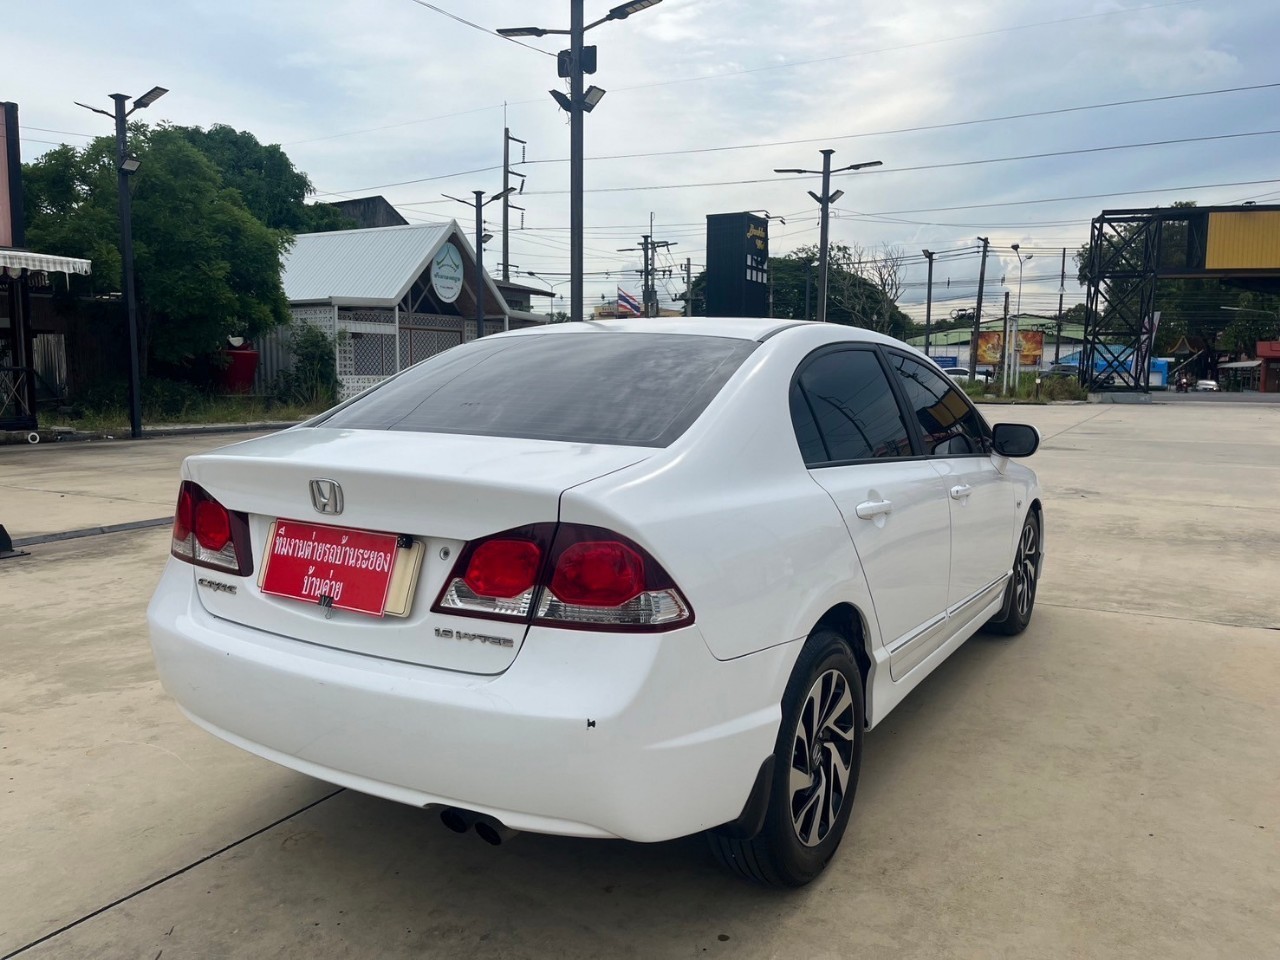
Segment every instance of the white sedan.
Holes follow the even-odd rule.
[[[1031,618],[1042,560],[1042,500],[1034,472],[1011,460],[1035,452],[1040,435],[1029,425],[989,425],[944,373],[917,351],[879,334],[834,324],[701,318],[562,324],[483,338],[437,355],[301,426],[185,460],[168,562],[147,614],[163,685],[195,723],[236,746],[327,782],[439,812],[447,825],[499,843],[516,830],[654,842],[705,831],[717,856],[736,871],[768,884],[799,886],[820,874],[844,835],[858,779],[864,735],[977,629],[1018,634]]]

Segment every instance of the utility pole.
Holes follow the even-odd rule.
[[[509,128],[504,127],[503,162],[503,191],[502,232],[503,250],[502,277],[504,281],[510,281],[509,222],[509,214],[511,207],[523,212],[523,208],[510,203],[511,190],[510,179],[513,175],[519,177],[521,181],[518,190],[513,192],[523,193],[526,174],[511,170],[510,147],[512,141],[521,145],[521,163],[525,163],[525,150],[526,142],[511,135]]]
[[[806,261],[805,268],[805,293],[804,320],[809,321],[811,317],[811,298],[812,276],[812,263]]]
[[[970,375],[973,376],[977,374],[978,342],[979,338],[985,279],[985,274],[989,243],[989,239],[984,237],[977,238],[982,242],[982,255],[979,281],[974,319],[973,333],[970,352]]]
[[[822,187],[822,196],[818,197],[810,193],[819,203],[821,208],[820,219],[820,256],[819,265],[817,318],[821,323],[826,321],[828,287],[829,252],[829,204],[842,195],[842,191],[837,191],[837,195],[833,197],[830,192],[831,160],[834,149],[827,148],[821,151],[823,156]]]
[[[832,173],[852,171],[881,165],[882,161],[876,161],[853,164],[833,171],[831,167],[831,159],[834,149],[827,148],[820,151],[823,157],[823,166],[821,171],[816,171],[793,168],[775,168],[774,173],[789,173],[807,175],[822,173],[822,192],[821,196],[810,191],[807,192],[820,206],[820,237],[817,318],[819,322],[826,322],[828,269],[829,251],[829,206],[843,196],[843,190],[830,191],[830,181]]]
[[[1010,293],[1007,289],[1004,294],[1002,353],[1002,384],[1004,393],[1008,393],[1010,381],[1010,360],[1012,344],[1010,334]]]
[[[1060,350],[1063,328],[1063,310],[1065,287],[1065,273],[1067,249],[1063,247],[1062,254],[1062,273],[1060,285],[1059,306],[1057,322],[1057,331],[1055,343],[1055,350],[1054,363],[1057,364],[1060,359]]]
[[[642,235],[643,265],[642,299],[644,310],[644,315],[647,319],[652,316],[650,305],[650,292],[652,281],[651,254],[651,235]]]
[[[657,301],[655,277],[656,273],[656,252],[658,248],[669,248],[677,244],[666,241],[654,241],[651,234],[642,235],[639,248],[642,252],[643,264],[641,271],[642,281],[642,307],[644,317],[652,317],[657,315]],[[618,248],[619,252],[633,252],[637,247]]]
[[[931,326],[931,316],[934,252],[927,250],[921,251],[928,261],[928,269],[925,332],[924,352],[928,357],[930,348]],[[974,372],[971,367],[971,374]]]
[[[692,281],[691,258],[686,258],[685,265],[685,269],[686,291],[684,307],[684,316],[688,317],[692,317]]]

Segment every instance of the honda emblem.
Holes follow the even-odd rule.
[[[333,515],[341,514],[343,510],[343,496],[340,484],[336,481],[329,479],[312,479],[310,483],[311,501],[316,511],[322,514]]]

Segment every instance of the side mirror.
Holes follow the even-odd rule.
[[[992,445],[995,453],[1002,456],[1012,458],[1028,457],[1035,453],[1040,443],[1040,433],[1034,426],[1012,423],[1002,423],[994,426],[992,432]]]

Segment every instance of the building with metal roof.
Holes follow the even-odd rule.
[[[334,338],[339,381],[339,399],[344,399],[425,358],[479,336],[547,320],[528,311],[513,311],[508,299],[486,272],[477,292],[475,249],[454,220],[443,222],[360,229],[298,235],[283,260],[282,282],[294,322],[312,325]],[[263,343],[258,385],[265,385],[290,364],[286,332]],[[477,321],[477,299],[483,314],[483,331]]]

